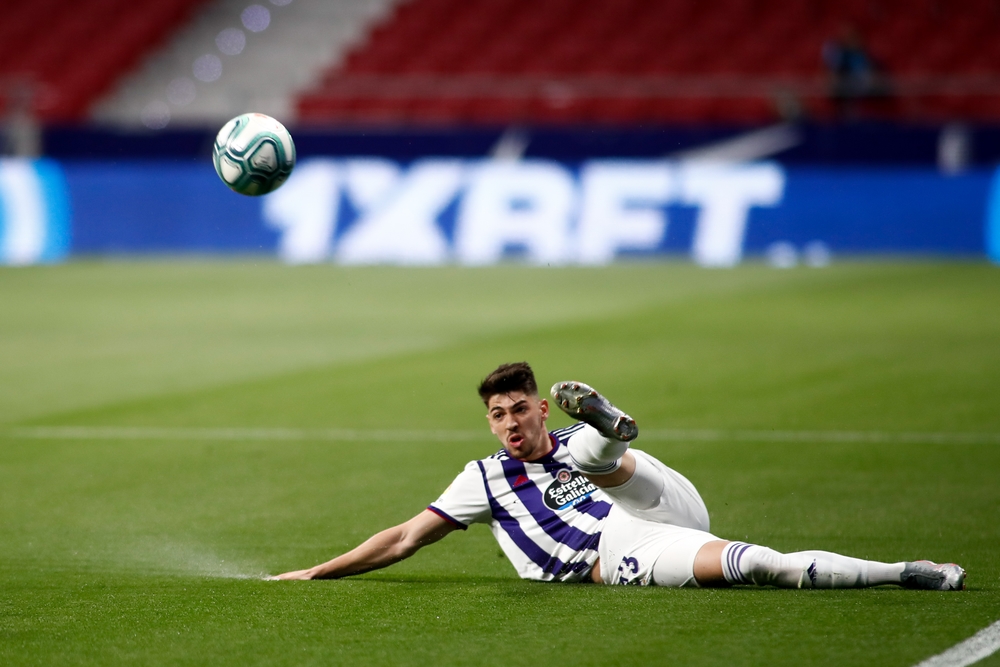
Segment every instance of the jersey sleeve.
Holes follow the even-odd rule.
[[[472,523],[487,522],[491,519],[491,512],[482,475],[476,461],[469,463],[437,500],[427,508],[458,528],[465,529]]]

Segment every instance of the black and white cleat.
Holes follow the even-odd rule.
[[[578,382],[567,381],[554,384],[550,392],[557,406],[569,415],[592,426],[606,437],[625,442],[633,441],[638,436],[638,429],[634,419],[613,405],[599,393],[588,385]]]

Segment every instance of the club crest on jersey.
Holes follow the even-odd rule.
[[[560,470],[557,474],[556,478],[544,491],[543,498],[545,505],[552,509],[559,510],[571,507],[590,497],[598,489],[591,482],[578,471]]]

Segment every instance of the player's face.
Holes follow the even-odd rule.
[[[499,439],[510,456],[519,460],[533,460],[545,455],[551,450],[551,444],[545,425],[549,412],[547,401],[536,396],[519,392],[512,392],[505,394],[496,394],[489,398],[487,415],[491,430]]]

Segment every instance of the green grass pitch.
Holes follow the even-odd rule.
[[[861,262],[781,271],[750,265],[723,272],[683,264],[625,265],[602,269],[427,269],[295,267],[245,260],[116,262],[0,270],[0,665],[172,664],[177,665],[643,665],[914,665],[1000,619],[1000,269],[979,263]],[[342,581],[266,582],[258,575],[314,565],[415,514],[436,498],[466,461],[495,452],[474,386],[496,363],[523,359],[531,361],[542,384],[573,378],[594,384],[638,419],[641,446],[693,479],[709,505],[714,533],[786,550],[825,549],[878,560],[951,559],[967,567],[969,591],[953,594],[899,590],[793,591],[771,589],[677,590],[520,582],[484,526],[453,535],[393,568]],[[998,653],[981,663],[1000,666]]]

